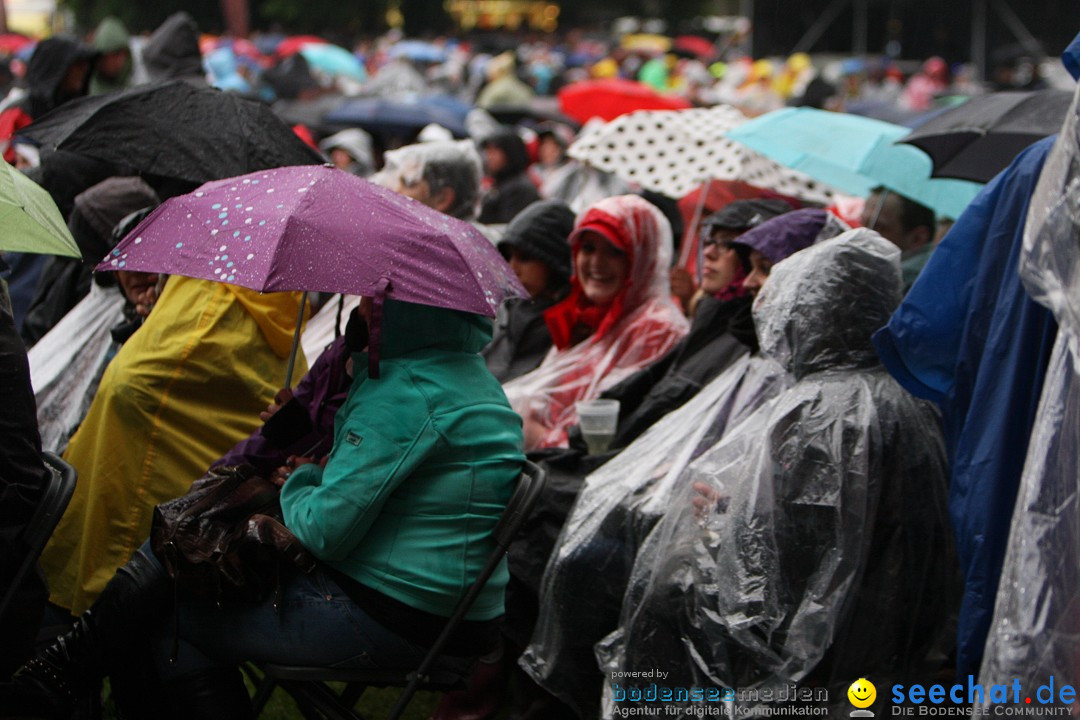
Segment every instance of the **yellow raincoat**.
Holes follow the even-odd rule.
[[[87,416],[71,441],[65,457],[79,472],[73,499],[40,559],[51,589],[51,601],[78,616],[90,606],[112,575],[148,537],[154,505],[182,494],[214,461],[261,424],[258,416],[284,381],[299,300],[299,293],[259,293],[234,286],[173,275],[144,326],[125,343],[106,370]],[[298,375],[306,370],[303,354],[298,355]]]

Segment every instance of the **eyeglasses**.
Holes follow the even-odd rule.
[[[722,250],[734,249],[731,241],[721,239],[711,234],[702,233],[701,240],[702,249],[706,249],[713,246],[718,246]]]

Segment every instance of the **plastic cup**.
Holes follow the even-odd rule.
[[[575,404],[580,429],[591,454],[599,454],[607,451],[615,437],[620,406],[619,401],[610,399],[595,399],[597,400],[580,401]]]

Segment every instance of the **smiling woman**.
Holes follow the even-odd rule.
[[[641,197],[628,195],[604,199],[581,214],[569,239],[574,269],[569,297],[545,311],[545,319],[555,346],[537,369],[503,386],[514,407],[525,419],[526,448],[562,447],[567,444],[566,427],[576,422],[575,401],[595,398],[600,392],[666,353],[687,331],[687,321],[671,299],[669,276],[672,253],[671,227],[659,210]]]
[[[595,231],[590,230],[582,233],[578,250],[575,257],[575,270],[584,294],[589,301],[599,306],[610,305],[625,284],[629,272],[630,260],[628,253],[608,240],[601,234]]]

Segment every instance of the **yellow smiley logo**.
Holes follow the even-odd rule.
[[[872,683],[864,678],[860,678],[851,685],[848,690],[848,697],[851,704],[857,708],[866,708],[873,704],[876,698],[876,688]]]

